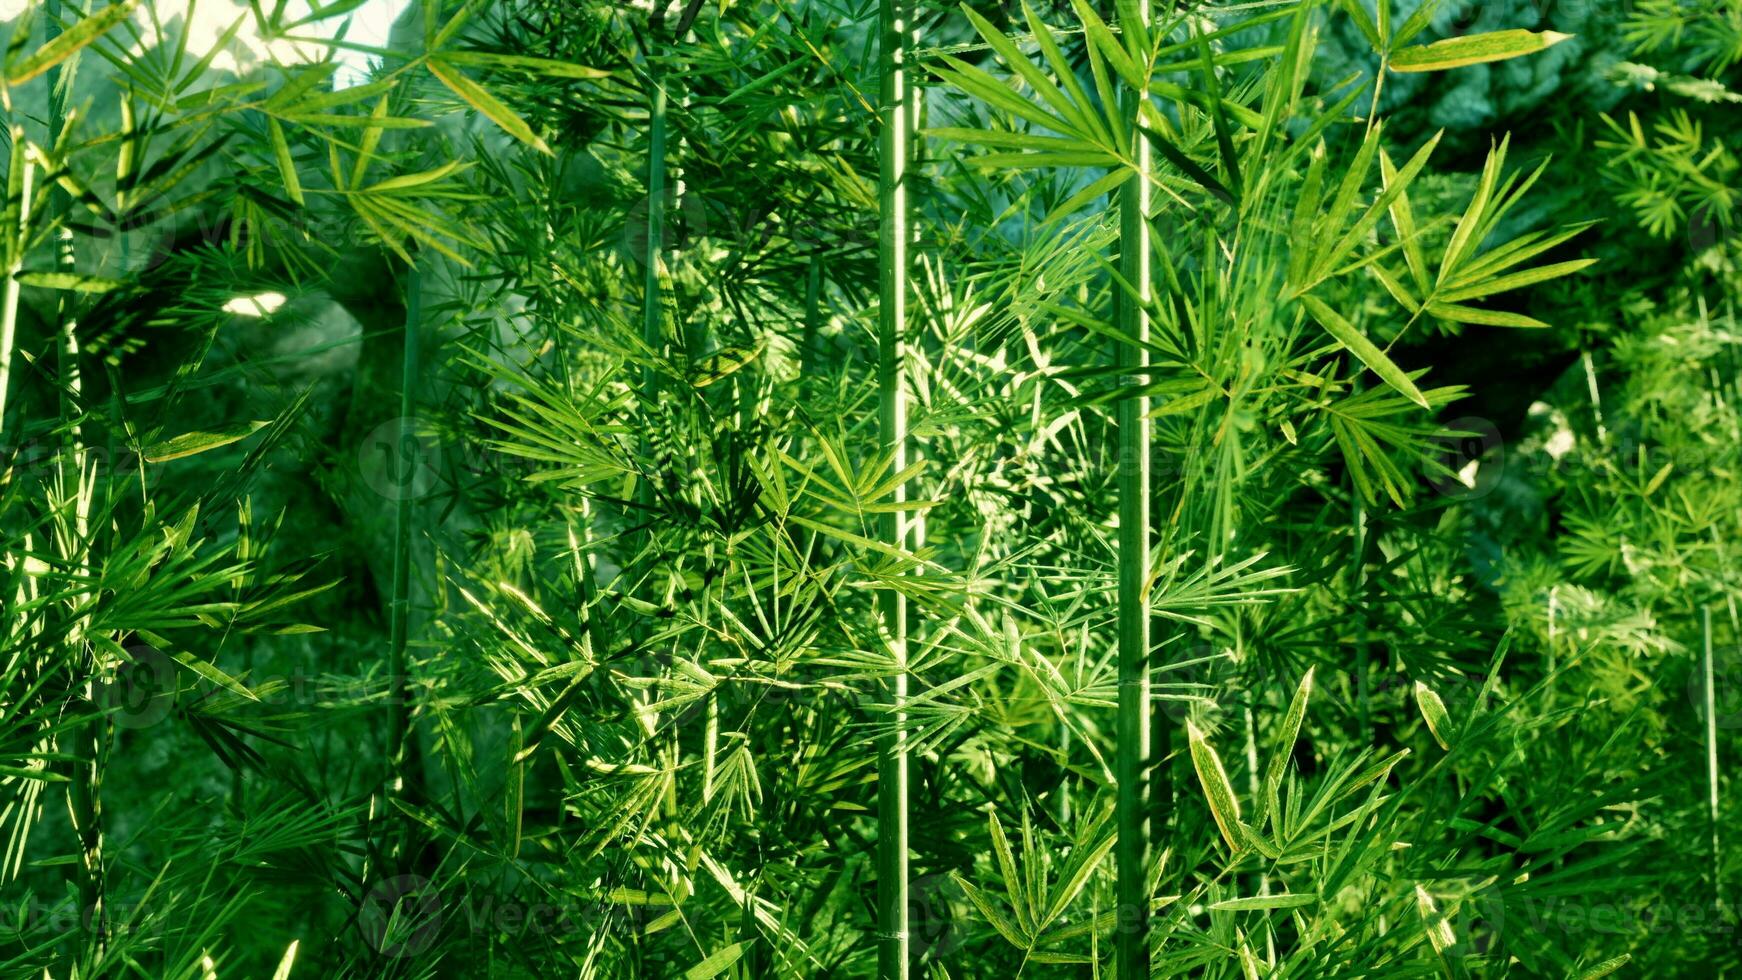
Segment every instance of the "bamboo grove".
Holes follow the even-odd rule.
[[[950,0],[29,0],[1,8],[6,169],[0,267],[0,977],[731,978],[1726,976],[1740,969],[1735,908],[1736,544],[1742,533],[1736,232],[1742,9],[1736,0],[1640,0],[1630,6],[1466,0]]]

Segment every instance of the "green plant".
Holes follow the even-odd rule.
[[[1258,6],[823,0],[621,5],[542,0],[414,4],[355,85],[327,59],[353,3],[237,7],[234,31],[279,54],[223,76],[161,3],[63,8],[51,43],[38,12],[11,27],[6,96],[43,107],[13,112],[3,239],[9,368],[0,491],[0,877],[26,914],[0,931],[3,975],[772,977],[1601,975],[1729,970],[1729,688],[1735,279],[1725,247],[1616,265],[1651,234],[1568,205],[1591,158],[1575,132],[1416,131],[1420,75],[1542,106],[1539,81],[1577,45],[1506,5],[1463,34],[1431,5],[1296,1]],[[78,57],[84,94],[127,108],[47,131],[47,72]],[[1697,894],[1695,928],[1664,931],[1664,908]],[[1718,43],[1697,19],[1660,51]],[[1633,23],[1593,9],[1585,19],[1605,39]],[[1557,121],[1605,106],[1554,105]]]

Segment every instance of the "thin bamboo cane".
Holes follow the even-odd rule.
[[[75,757],[89,753],[69,785],[69,813],[80,850],[78,889],[83,917],[97,951],[106,948],[105,865],[101,805],[101,785],[105,767],[110,722],[94,715],[70,732]],[[58,512],[55,520],[58,549],[66,562],[88,569],[88,525],[93,481],[81,426],[75,421],[66,428],[66,444],[57,459],[56,477],[62,501],[70,489],[73,511],[70,527]],[[57,295],[54,318],[61,419],[77,418],[82,390],[75,297],[64,290]],[[68,118],[68,106],[77,56],[51,69],[47,76],[50,93],[48,117],[49,145],[58,142]],[[64,220],[71,202],[64,188],[50,187],[48,218],[55,227],[55,268],[67,275],[75,271],[74,239]],[[97,679],[104,665],[83,634],[83,620],[76,617],[67,637],[68,649],[80,665],[84,700],[94,709]],[[47,0],[44,8],[49,44],[60,35],[61,0]],[[75,609],[84,603],[75,598]]]
[[[1117,416],[1119,448],[1118,700],[1116,726],[1116,886],[1117,906],[1116,975],[1123,980],[1149,976],[1148,833],[1151,803],[1147,783],[1151,775],[1150,691],[1149,668],[1151,625],[1147,610],[1146,588],[1150,572],[1150,462],[1151,426],[1148,397],[1134,396],[1120,400]],[[1146,226],[1150,191],[1151,148],[1134,123],[1144,93],[1127,92],[1123,109],[1132,134],[1136,178],[1124,182],[1120,198],[1120,273],[1144,302],[1121,295],[1118,299],[1118,326],[1133,341],[1120,346],[1120,360],[1128,387],[1147,384],[1149,318],[1144,305],[1150,296],[1151,255]],[[1136,12],[1145,24],[1149,18],[1149,0],[1137,0]]]
[[[1701,608],[1702,632],[1702,652],[1701,665],[1703,684],[1708,787],[1708,804],[1711,834],[1712,867],[1715,908],[1722,909],[1722,896],[1719,879],[1721,864],[1719,817],[1719,776],[1713,657],[1713,635],[1710,605]]]
[[[893,457],[892,472],[901,472],[908,464],[907,397],[904,377],[910,242],[907,177],[912,154],[912,112],[907,63],[912,37],[910,0],[881,0],[879,12],[880,135],[879,152],[879,417],[882,451]],[[908,611],[904,595],[888,589],[879,598],[894,664],[885,695],[891,705],[890,730],[880,744],[878,851],[879,975],[884,980],[906,980],[909,974],[908,905],[908,758],[905,729]],[[893,510],[881,515],[881,538],[893,547],[905,550],[909,545],[910,521]],[[907,486],[899,483],[893,491],[896,504],[907,499]]]
[[[651,353],[657,354],[665,345],[661,288],[662,258],[664,247],[667,118],[667,92],[664,82],[650,65],[649,71],[650,91],[647,196],[647,212],[642,311],[642,338]],[[657,403],[659,395],[659,376],[650,364],[642,372],[642,400],[650,408]],[[652,474],[646,474],[638,484],[637,500],[644,508],[651,505],[653,497]],[[642,441],[643,460],[650,454],[650,444],[645,434]]]
[[[391,596],[389,606],[389,679],[390,683],[388,749],[391,796],[402,797],[408,790],[406,748],[409,742],[409,686],[407,659],[410,595],[410,571],[413,541],[413,486],[416,473],[399,473],[394,520],[394,536]],[[418,266],[413,265],[405,281],[406,318],[403,332],[399,419],[393,458],[401,464],[416,462],[406,460],[406,450],[416,442],[415,419],[422,303],[422,277]]]
[[[22,267],[30,217],[31,199],[33,191],[33,166],[23,152],[24,141],[22,127],[12,126],[11,137],[14,149],[8,183],[17,185],[20,195],[17,249],[8,266],[3,293],[0,297],[0,433],[4,433],[4,415],[11,374],[10,368],[15,341],[17,318],[20,299],[20,285],[16,277]]]
[[[805,314],[801,346],[801,372],[807,377],[814,376],[822,360],[822,352],[819,348],[821,319],[822,262],[820,256],[813,254],[809,260],[805,298]]]

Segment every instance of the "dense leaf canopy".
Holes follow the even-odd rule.
[[[1742,639],[1742,333],[1738,333],[1742,1],[978,0],[417,0],[383,40],[357,40],[365,0],[32,0],[3,25],[0,262],[0,977],[929,977],[1723,976],[1739,969],[1735,766]]]

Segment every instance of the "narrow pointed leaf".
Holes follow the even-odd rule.
[[[1389,62],[1390,70],[1397,72],[1420,72],[1445,70],[1465,66],[1504,60],[1536,53],[1574,36],[1550,30],[1539,32],[1520,29],[1512,29],[1445,39],[1425,45],[1405,47],[1392,53]]]

